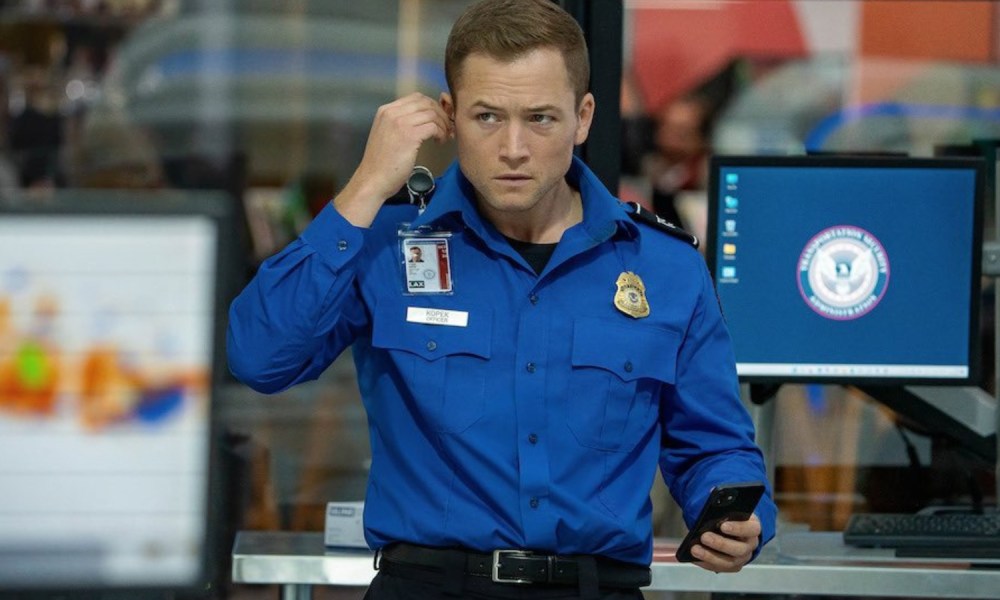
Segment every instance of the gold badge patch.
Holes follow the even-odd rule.
[[[628,316],[635,318],[642,318],[650,315],[650,309],[645,294],[645,287],[640,277],[632,272],[626,271],[619,275],[616,282],[617,290],[614,297],[614,303],[616,308]]]

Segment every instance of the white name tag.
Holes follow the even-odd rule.
[[[468,317],[469,313],[466,311],[446,310],[418,307],[407,307],[407,321],[415,323],[429,324],[462,327],[466,327],[468,323]]]

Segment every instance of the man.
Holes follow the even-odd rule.
[[[472,6],[453,26],[446,52],[447,92],[437,102],[415,93],[378,109],[361,163],[344,189],[297,240],[267,263],[232,305],[228,353],[233,373],[259,391],[274,392],[316,377],[351,343],[369,422],[372,458],[365,510],[366,540],[381,553],[380,569],[367,598],[506,597],[640,598],[653,552],[649,492],[658,462],[690,525],[714,484],[766,478],[749,417],[740,401],[730,344],[704,261],[682,232],[637,221],[572,153],[586,139],[595,109],[583,36],[573,19],[548,0],[488,0]],[[750,521],[726,523],[721,534],[706,534],[694,552],[702,568],[737,572],[774,533],[775,508],[768,493]],[[404,185],[422,143],[451,137],[457,142],[458,159],[439,180],[426,210],[382,203]],[[434,249],[439,270],[426,282],[407,278],[406,249],[415,245]]]
[[[410,257],[408,262],[414,263],[418,263],[423,262],[422,253],[422,249],[418,246],[410,246]]]

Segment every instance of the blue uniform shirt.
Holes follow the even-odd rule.
[[[731,345],[705,263],[693,246],[634,220],[582,162],[575,159],[566,179],[582,193],[584,220],[566,231],[544,271],[538,276],[493,226],[477,213],[472,187],[455,164],[438,180],[435,195],[422,216],[411,206],[385,206],[369,229],[354,227],[328,206],[289,247],[268,260],[231,306],[228,339],[229,366],[237,377],[256,390],[271,393],[317,377],[351,343],[369,424],[372,455],[364,518],[367,541],[375,549],[396,541],[476,549],[520,548],[569,554],[594,554],[647,565],[652,558],[651,487],[658,463],[690,526],[714,484],[766,479],[761,453],[753,440],[753,425],[740,399]],[[406,222],[448,230],[454,293],[446,295],[406,295],[399,225]],[[642,278],[651,314],[641,319],[628,316],[614,306],[617,278],[628,270]],[[466,326],[444,326],[406,320],[408,307],[467,312]],[[757,510],[765,542],[774,535],[776,512],[769,489]]]

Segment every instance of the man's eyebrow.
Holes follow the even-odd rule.
[[[544,104],[542,105],[535,106],[527,108],[527,112],[533,113],[546,112],[560,112],[563,110],[561,108],[555,105],[551,104]]]
[[[540,105],[527,107],[524,112],[528,113],[551,112],[562,112],[562,109],[556,105],[552,104],[544,104]],[[495,106],[484,100],[478,100],[472,104],[472,106],[496,112],[506,112],[505,109]]]
[[[488,110],[495,111],[500,111],[501,109],[499,107],[492,105],[486,101],[482,100],[478,100],[471,105],[474,107],[483,108]]]

